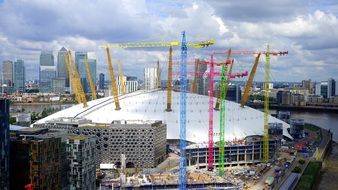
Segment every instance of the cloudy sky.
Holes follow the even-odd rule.
[[[24,59],[26,67],[28,79],[38,79],[39,55],[42,49],[56,52],[63,46],[74,51],[89,51],[98,61],[98,72],[108,73],[105,52],[99,48],[100,44],[123,42],[172,41],[181,41],[181,31],[186,30],[188,41],[197,41],[209,39],[216,39],[216,44],[212,48],[200,50],[189,49],[188,56],[190,61],[196,58],[208,58],[211,51],[225,51],[228,47],[237,50],[265,50],[268,43],[273,51],[288,51],[290,55],[282,57],[272,57],[272,81],[298,81],[309,78],[318,81],[325,80],[330,77],[338,78],[338,2],[334,0],[251,0],[246,1],[216,0],[198,0],[194,1],[164,0],[29,0],[0,0],[0,62],[7,60]],[[123,62],[124,74],[142,76],[144,67],[155,66],[156,61],[160,60],[164,74],[166,71],[168,52],[166,47],[161,49],[138,49],[130,50],[112,49],[112,56],[114,63],[119,59]],[[254,60],[252,56],[236,56],[235,70],[239,72],[250,69]],[[263,72],[264,55],[261,66],[255,79],[260,80],[264,79]],[[178,48],[174,53],[174,59],[179,60],[180,52]],[[223,60],[225,56],[218,56],[216,60]]]

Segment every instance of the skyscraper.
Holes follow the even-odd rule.
[[[3,62],[3,70],[2,68],[3,76],[4,84],[5,84],[10,87],[13,86],[13,62],[8,60],[4,61]]]
[[[39,91],[44,93],[51,92],[52,90],[52,81],[55,77],[56,79],[56,73],[54,63],[54,57],[52,53],[53,52],[41,52],[40,56],[39,83]]]
[[[158,81],[158,73],[157,68],[145,68],[144,73],[144,80],[145,90],[149,90],[158,88],[157,87]]]
[[[130,93],[138,90],[139,84],[137,78],[138,77],[128,76],[126,78],[125,93]]]
[[[327,89],[328,91],[327,95],[328,97],[326,98],[332,98],[330,97],[335,96],[336,92],[336,83],[334,79],[333,78],[329,78],[328,81],[328,85]]]
[[[204,83],[206,82],[208,86],[208,80],[206,81],[202,79],[204,79],[202,75],[198,75],[197,78],[197,93],[203,95],[201,94],[205,94],[204,91],[205,93],[204,86],[205,86]],[[200,64],[198,59],[197,61],[196,59],[198,66],[198,73],[202,74],[203,73],[207,70],[207,65],[205,64]]]
[[[100,73],[99,76],[99,89],[103,90],[105,86],[105,83],[104,85],[105,81],[105,75],[102,73]]]
[[[3,190],[9,190],[9,160],[10,162],[9,155],[9,137],[10,139],[9,130],[9,100],[5,99],[0,99],[0,189]]]
[[[60,78],[64,78],[65,80],[65,87],[69,88],[70,86],[69,82],[70,84],[69,75],[66,66],[66,64],[64,58],[65,53],[68,58],[68,53],[66,49],[63,47],[59,50],[57,58],[57,77]]]
[[[79,71],[79,68],[80,60],[85,60],[83,59],[88,58],[87,53],[88,52],[75,52],[75,62],[77,70]]]
[[[14,90],[20,92],[24,92],[25,90],[25,70],[24,61],[22,60],[18,60],[14,62],[13,72]]]
[[[89,79],[88,79],[86,71],[84,61],[86,60],[82,59],[79,59],[78,62],[78,70],[81,81],[81,83],[85,93],[87,93],[91,92],[89,84]],[[96,83],[96,71],[97,67],[96,60],[94,59],[88,59],[88,65],[91,77],[95,86]]]
[[[320,95],[324,97],[322,98],[328,98],[328,82],[327,81],[323,81],[322,83],[321,81],[320,88]]]

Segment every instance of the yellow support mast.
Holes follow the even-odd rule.
[[[160,77],[161,73],[160,75],[160,70],[159,59],[157,62],[157,88],[161,88],[161,81]]]
[[[118,67],[119,79],[120,86],[119,87],[121,96],[122,95],[126,94],[125,93],[125,85],[124,81],[125,82],[123,78],[122,65],[121,61],[119,59],[118,63]]]
[[[91,89],[92,99],[93,100],[97,99],[97,97],[94,83],[92,79],[92,78],[89,67],[88,63],[88,59],[86,57],[84,63],[85,66],[87,77]]]
[[[171,107],[172,101],[172,47],[170,47],[169,50],[169,57],[168,70],[168,74],[167,91],[167,106],[166,111],[168,112],[172,111]]]
[[[118,97],[118,93],[117,88],[115,77],[114,71],[111,59],[110,50],[108,46],[107,45],[106,50],[108,62],[109,71],[111,79],[113,95],[115,106],[115,110],[119,110],[121,109]]]
[[[191,88],[192,93],[197,93],[197,80],[198,74],[199,60],[197,59],[195,60],[194,71],[194,77],[192,85],[192,90]]]
[[[265,74],[265,87],[264,106],[264,127],[263,146],[263,160],[264,162],[268,162],[269,160],[269,141],[268,126],[269,108],[269,91],[270,73],[270,55],[269,44],[267,47],[266,55]]]
[[[69,59],[67,54],[65,53],[63,54],[67,71],[69,75],[71,86],[74,91],[75,98],[78,103],[81,104],[81,99],[79,95],[78,90],[76,86],[75,78],[72,71],[69,63]]]
[[[241,107],[244,108],[244,107],[247,102],[249,95],[250,89],[252,85],[253,80],[257,69],[257,67],[259,63],[259,59],[261,54],[259,53],[255,59],[255,62],[253,67],[250,73],[249,78],[246,85],[241,101]]]
[[[108,44],[102,45],[99,47],[105,48],[107,52],[108,59],[108,63],[110,75],[112,79],[112,86],[113,94],[116,110],[120,110],[121,108],[119,104],[116,81],[114,75],[114,71],[112,65],[110,54],[110,48],[149,48],[164,47],[181,46],[181,42],[175,41],[172,41],[168,42],[149,42],[129,43],[124,43]],[[215,40],[211,39],[211,40],[202,41],[198,42],[191,42],[186,44],[187,46],[197,48],[202,48],[210,46],[214,44]]]
[[[72,54],[70,50],[68,51],[72,66],[72,68],[74,76],[76,87],[80,98],[82,103],[83,103],[84,107],[88,107],[87,102],[84,91],[83,90],[80,79],[79,73],[78,73],[74,59],[72,56]]]

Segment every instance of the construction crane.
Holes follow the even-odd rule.
[[[119,59],[118,65],[119,81],[120,86],[119,87],[121,96],[122,95],[126,94],[125,93],[125,85],[124,81],[125,82],[123,78],[122,65],[121,61]]]
[[[172,41],[170,42],[149,42],[129,43],[123,43],[109,44],[99,46],[106,49],[108,60],[108,65],[110,73],[111,78],[116,78],[115,77],[114,72],[111,60],[110,53],[110,48],[124,48],[122,49],[131,48],[154,48],[165,47],[182,46],[181,42],[176,41]],[[211,39],[206,41],[194,42],[186,43],[186,45],[192,47],[197,48],[201,48],[208,47],[214,44],[215,40]],[[112,79],[112,87],[114,99],[116,110],[120,110],[121,108],[119,104],[119,102],[116,84],[116,80],[114,79],[115,80]],[[168,68],[169,71],[169,67],[173,67],[169,63]],[[166,99],[172,99],[172,97],[170,97]]]
[[[89,82],[90,88],[91,88],[92,100],[98,99],[97,98],[95,87],[92,76],[91,75],[88,63],[88,60],[89,59],[85,58],[84,63],[87,76],[87,78]]]
[[[187,80],[187,63],[186,65],[187,59],[187,45],[185,31],[182,32],[181,54],[181,61],[180,70],[181,74],[180,79],[180,152],[179,173],[179,190],[183,190],[187,189],[187,185],[186,166],[186,102]]]
[[[220,93],[220,108],[221,106],[220,113],[220,133],[219,152],[219,174],[222,176],[224,173],[224,142],[225,122],[225,100],[228,86],[227,84],[229,80],[228,76],[226,81],[225,77],[225,73],[228,73],[228,68],[230,74],[230,69],[232,69],[232,66],[233,64],[230,65],[230,68],[227,67],[229,66],[224,64],[223,63],[221,72],[222,72],[221,76]],[[230,58],[231,53],[231,49],[229,49],[228,52],[227,60],[231,59]]]
[[[269,158],[269,141],[268,126],[269,108],[269,90],[270,72],[270,54],[269,45],[267,45],[267,50],[265,55],[266,59],[265,70],[265,88],[264,107],[264,126],[263,145],[263,160],[264,162],[268,162]]]
[[[239,77],[243,77],[247,75],[247,72],[241,73],[243,74],[238,73],[234,75],[232,74],[232,70],[234,62],[234,59],[233,59],[230,65],[230,68],[228,69],[227,78],[225,84],[226,93],[225,91],[225,97],[227,96],[227,92],[228,86],[230,82],[231,77],[232,78],[236,78],[236,76]],[[216,101],[215,108],[213,109],[217,111],[219,110],[220,102],[220,98],[218,97]],[[219,95],[220,97],[220,92]]]
[[[162,47],[166,47],[181,46],[181,63],[180,67],[181,75],[180,80],[181,78],[180,88],[181,86],[180,99],[180,152],[179,175],[179,189],[186,189],[187,184],[186,169],[186,97],[187,77],[186,73],[187,67],[187,47],[190,46],[196,48],[200,48],[207,47],[214,44],[215,42],[214,40],[210,40],[193,43],[187,43],[186,40],[185,30],[182,33],[182,39],[181,43],[176,41],[170,42],[151,42],[137,43],[111,44],[100,46],[106,49],[108,59],[108,63],[111,77],[114,78],[114,72],[113,72],[109,48],[143,48]],[[117,92],[114,96],[115,106],[117,107],[118,99]],[[115,90],[116,88],[116,81],[112,79],[112,83],[115,83]],[[167,98],[171,101],[172,97],[171,96]],[[172,67],[172,64],[168,64],[168,67]],[[120,108],[119,103],[118,108]],[[167,69],[170,70],[170,68]]]

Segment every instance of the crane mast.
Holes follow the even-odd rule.
[[[167,106],[166,111],[168,112],[172,111],[171,107],[172,101],[172,47],[170,47],[169,50],[169,57],[168,70],[168,74],[167,91]]]
[[[185,32],[184,30],[182,34],[181,53],[181,61],[180,70],[181,74],[180,79],[180,152],[179,173],[179,190],[183,190],[187,189],[187,185],[186,166],[186,107],[187,75],[187,48]]]
[[[69,75],[71,86],[73,90],[74,88],[74,93],[76,101],[80,104],[82,103],[80,98],[79,93],[76,86],[75,78],[71,69],[70,64],[69,66],[69,61],[68,57],[66,53],[63,54],[66,67],[67,71]]]
[[[85,96],[85,94],[83,90],[79,74],[77,70],[76,65],[74,59],[70,50],[68,51],[71,62],[72,67],[75,80],[76,88],[77,90],[82,103],[83,103],[84,107],[85,107],[89,106],[87,104],[87,100]]]
[[[118,65],[119,80],[120,86],[119,85],[120,93],[121,95],[125,94],[125,82],[123,78],[122,65],[120,59]]]
[[[93,100],[97,99],[97,97],[95,87],[90,71],[88,63],[88,59],[86,58],[85,57],[84,63],[87,76],[87,80],[88,79],[91,90],[92,98]]]

